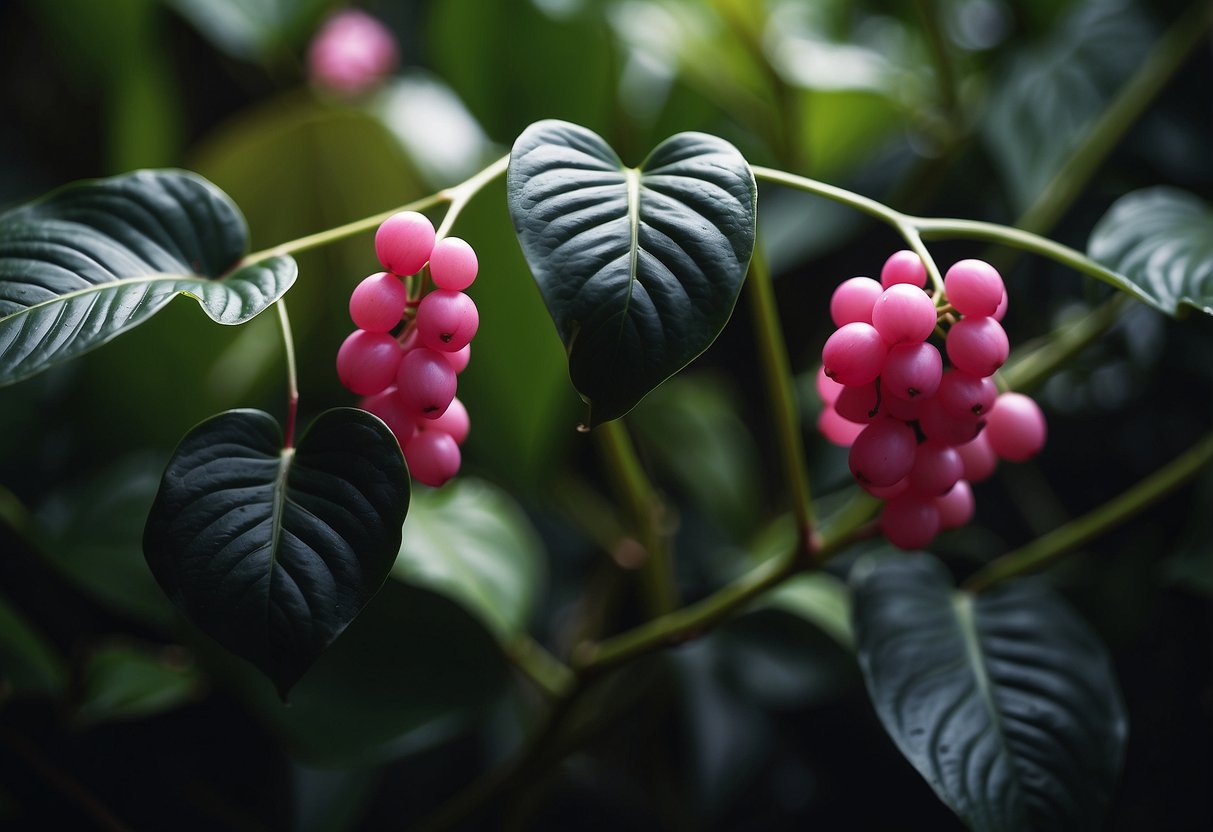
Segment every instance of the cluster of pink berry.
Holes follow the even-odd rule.
[[[832,442],[849,448],[849,468],[861,487],[885,501],[879,524],[888,541],[903,549],[923,548],[942,530],[963,526],[973,516],[975,504],[970,484],[991,476],[999,459],[1022,462],[1037,453],[1045,443],[1046,429],[1043,413],[1030,397],[1012,392],[999,394],[992,377],[1009,355],[1009,340],[1000,323],[1008,303],[1002,277],[986,262],[970,259],[955,263],[943,277],[947,304],[938,308],[925,290],[927,272],[919,255],[907,250],[894,253],[882,267],[880,283],[868,277],[855,277],[841,283],[831,296],[830,313],[837,328],[824,345],[816,386],[825,404],[817,428]],[[927,340],[937,328],[947,326],[944,347],[951,366],[946,370],[939,350]]]
[[[413,478],[427,485],[438,487],[456,474],[461,464],[460,446],[469,433],[469,415],[456,395],[457,375],[469,364],[471,340],[479,325],[478,309],[465,291],[476,278],[478,263],[472,247],[462,239],[449,237],[436,241],[436,231],[427,217],[417,212],[399,212],[382,223],[375,236],[376,255],[386,271],[370,275],[356,286],[350,298],[350,315],[358,328],[345,339],[336,356],[337,376],[346,388],[363,397],[359,406],[383,419],[398,440]],[[424,293],[427,276],[434,288]]]

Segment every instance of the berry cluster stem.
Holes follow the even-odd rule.
[[[275,304],[277,311],[284,344],[284,352],[286,364],[288,393],[286,423],[284,434],[284,448],[292,448],[293,444],[297,415],[299,394],[298,389],[296,358],[292,331],[284,299],[279,299]]]

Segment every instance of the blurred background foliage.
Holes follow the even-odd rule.
[[[365,2],[398,36],[403,64],[390,82],[353,99],[309,87],[302,56],[333,0],[0,0],[0,209],[72,180],[157,165],[194,168],[228,192],[248,217],[254,250],[378,212],[455,183],[506,152],[519,131],[538,118],[567,118],[599,132],[633,165],[671,132],[700,129],[732,140],[749,160],[841,184],[910,212],[1027,224],[1081,250],[1094,223],[1119,194],[1161,183],[1213,197],[1213,78],[1207,36],[1099,165],[1059,196],[1057,179],[1125,85],[1149,66],[1161,34],[1189,9],[1179,0],[493,0]],[[144,517],[174,443],[196,422],[224,408],[254,406],[282,415],[286,387],[279,336],[272,315],[235,330],[213,325],[185,302],[82,359],[0,393],[0,825],[15,829],[80,828],[300,830],[397,829],[423,817],[519,745],[542,704],[507,656],[527,633],[561,656],[579,639],[616,632],[639,620],[625,537],[568,379],[561,347],[517,249],[500,182],[481,194],[453,228],[479,251],[481,328],[459,390],[474,421],[459,483],[415,497],[394,579],[303,680],[286,709],[260,675],[183,624],[150,578],[139,547]],[[491,805],[486,828],[614,829],[959,828],[877,726],[851,656],[845,562],[827,574],[799,577],[703,639],[620,670],[589,705],[577,752],[528,776]],[[1209,828],[1213,823],[1213,538],[1208,475],[1049,574],[1112,647],[1133,730],[1107,828]],[[1051,441],[1037,463],[1008,467],[979,487],[976,523],[939,540],[938,551],[961,573],[1106,500],[1170,459],[1213,425],[1213,327],[1204,315],[1174,322],[1135,306],[1037,392],[1050,419]],[[628,417],[647,464],[673,510],[678,580],[686,598],[701,596],[790,539],[744,301],[716,345]],[[826,509],[848,492],[845,453],[816,437],[812,371],[830,325],[825,303],[840,279],[875,272],[899,242],[889,230],[836,204],[763,187],[759,231],[772,264],[793,367],[800,373],[809,468]],[[350,401],[332,370],[351,287],[376,267],[369,234],[303,254],[290,305],[299,355],[302,419]],[[937,261],[991,255],[1008,271],[1011,343],[1024,343],[1093,310],[1109,292],[1055,265],[961,243],[934,244]]]

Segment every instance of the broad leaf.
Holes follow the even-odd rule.
[[[988,98],[991,104],[983,125],[984,139],[998,165],[1016,207],[1021,211],[1037,199],[1145,56],[1152,37],[1150,22],[1144,19],[1137,5],[1118,0],[1081,0],[1043,41],[1019,52],[1005,68]]]
[[[1213,208],[1192,194],[1171,187],[1155,187],[1129,193],[1117,200],[1094,228],[1088,246],[1089,256],[1125,277],[1151,305],[1173,316],[1183,314],[1190,306],[1213,316]]]
[[[974,830],[1070,830],[1099,828],[1123,754],[1127,718],[1106,651],[1091,630],[1056,596],[1032,583],[1009,584],[980,596],[954,590],[946,570],[930,555],[897,555],[856,566],[855,621],[860,663],[875,710],[897,746],[942,799]]]
[[[202,677],[193,666],[188,656],[178,649],[169,648],[156,652],[149,647],[114,643],[102,646],[89,656],[83,669],[83,700],[75,714],[76,721],[82,724],[91,724],[143,718],[179,707],[198,697],[202,690]]]
[[[404,528],[400,552],[392,570],[393,576],[406,583],[433,591],[453,599],[486,625],[499,638],[506,642],[526,631],[541,582],[542,544],[522,509],[505,493],[480,480],[460,479],[439,490],[422,491],[414,496]]]
[[[165,472],[145,530],[143,550],[156,579],[187,618],[228,649],[249,660],[272,679],[282,696],[373,596],[387,576],[398,549],[409,496],[408,474],[396,440],[381,421],[360,409],[340,408],[321,413],[295,448],[284,448],[278,425],[267,413],[250,410],[227,411],[199,424],[180,442]]]
[[[297,270],[291,257],[277,256],[231,271],[247,249],[247,230],[242,216],[228,197],[204,179],[185,171],[145,171],[70,185],[42,199],[0,215],[0,386],[11,384],[100,345],[151,317],[178,294],[192,295],[215,322],[232,325],[246,322],[279,299],[293,284]]]
[[[756,184],[746,161],[730,143],[701,133],[680,133],[659,144],[639,168],[628,168],[601,138],[585,128],[551,119],[531,125],[514,143],[507,177],[508,203],[518,239],[568,354],[572,382],[590,406],[591,426],[622,416],[655,387],[709,347],[731,315],[752,254],[755,230]]]

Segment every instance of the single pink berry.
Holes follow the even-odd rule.
[[[983,431],[970,441],[957,445],[956,448],[962,459],[964,466],[964,479],[971,483],[984,481],[993,475],[997,467],[998,461],[998,456],[990,446],[987,432]]]
[[[885,289],[872,308],[872,323],[883,339],[891,345],[903,343],[921,343],[930,336],[936,325],[936,309],[930,297],[921,288],[907,284],[899,283]]]
[[[978,377],[986,377],[992,375],[1004,364],[1009,355],[1009,340],[1001,325],[993,317],[964,317],[951,326],[945,339],[945,348],[949,359],[957,369]]]
[[[985,433],[991,447],[1000,458],[1011,461],[1022,462],[1036,455],[1044,445],[1047,435],[1047,429],[1044,414],[1033,399],[1021,393],[1009,392],[999,395],[988,418]]]
[[[454,399],[457,386],[456,373],[444,355],[424,347],[417,347],[404,355],[400,362],[396,380],[399,396],[409,410],[421,418],[433,421],[442,415]]]
[[[378,393],[364,398],[359,402],[359,407],[379,417],[390,429],[402,448],[406,445],[416,431],[416,420],[398,397],[396,387],[392,385]]]
[[[455,397],[445,412],[436,419],[428,421],[425,425],[425,429],[440,431],[449,435],[461,446],[470,432],[470,418],[466,408],[458,397]]]
[[[412,478],[430,487],[439,487],[457,474],[461,463],[461,456],[458,444],[449,434],[437,430],[422,429],[417,432],[402,450]]]
[[[962,458],[953,446],[934,440],[929,440],[918,445],[913,466],[908,476],[910,490],[915,493],[930,496],[942,495],[952,488],[963,475],[964,469]]]
[[[838,414],[831,406],[827,406],[819,414],[817,420],[817,430],[832,444],[842,447],[850,447],[856,438],[865,426],[848,421]]]
[[[854,322],[872,323],[872,307],[883,290],[878,282],[868,277],[853,277],[844,281],[836,287],[831,296],[830,305],[830,313],[835,326],[839,327]]]
[[[307,60],[309,79],[318,86],[344,95],[356,95],[377,85],[394,70],[399,60],[398,48],[394,37],[384,24],[367,13],[354,9],[345,9],[330,16],[318,29],[308,49]]]
[[[935,498],[934,502],[939,514],[940,531],[954,529],[965,525],[971,520],[975,512],[975,500],[969,483],[962,479],[957,482],[949,492]]]
[[[396,376],[402,353],[399,345],[390,334],[359,329],[349,335],[338,350],[336,361],[337,374],[342,384],[353,393],[365,396],[376,394],[388,387]]]
[[[437,289],[427,294],[421,301],[416,311],[416,325],[419,339],[423,345],[438,352],[456,352],[469,344],[478,329],[479,319],[477,307],[472,299],[461,291]]]
[[[966,259],[958,262],[948,269],[944,278],[945,293],[949,302],[957,311],[966,316],[981,317],[993,315],[998,307],[1003,296],[1005,288],[1002,278],[994,267],[984,261],[973,259]]]
[[[444,357],[449,361],[456,374],[462,373],[470,363],[471,347],[470,343],[459,350],[454,352],[443,352]]]
[[[857,481],[876,486],[889,486],[908,475],[913,465],[917,443],[914,431],[904,423],[890,418],[882,418],[866,426],[851,446],[848,461],[851,472]]]
[[[829,336],[823,347],[822,357],[826,375],[835,381],[847,385],[863,385],[875,380],[880,373],[888,350],[888,345],[872,325],[860,322],[852,322],[842,326]]]
[[[862,424],[867,424],[874,421],[882,415],[879,406],[879,395],[876,382],[870,382],[866,385],[854,386],[844,386],[833,406],[839,415],[851,422]]]
[[[401,320],[407,299],[407,290],[402,281],[394,275],[386,272],[378,272],[365,278],[356,286],[351,294],[349,309],[352,320],[361,329],[376,332],[387,332],[396,326]]]
[[[928,545],[934,538],[940,529],[940,515],[935,503],[935,498],[908,493],[888,500],[882,510],[879,522],[881,530],[887,539],[896,546],[904,550],[920,549]]]
[[[998,394],[997,387],[989,377],[979,377],[955,369],[951,369],[944,373],[936,394],[944,411],[950,415],[960,418],[977,418],[989,412]]]
[[[921,288],[925,287],[927,279],[927,271],[921,258],[914,252],[910,250],[897,251],[887,259],[882,268],[880,278],[881,285],[886,288],[896,284],[909,284]]]
[[[924,342],[899,344],[891,348],[881,374],[882,392],[907,401],[930,397],[936,393],[943,375],[943,364],[941,355],[934,345]]]
[[[411,211],[395,213],[382,223],[376,231],[374,243],[377,256],[384,268],[391,273],[402,276],[416,274],[429,259],[435,244],[436,232],[431,222],[425,215]]]
[[[478,269],[478,261],[472,246],[458,237],[447,237],[435,243],[429,261],[431,279],[438,288],[453,291],[464,291],[474,282]]]

